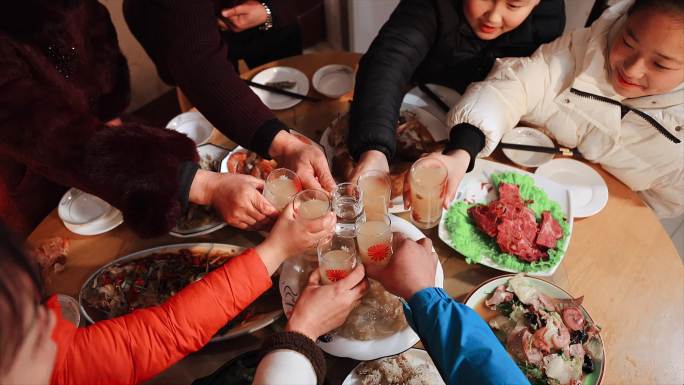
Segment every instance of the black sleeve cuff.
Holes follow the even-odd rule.
[[[186,161],[181,163],[178,172],[178,184],[179,186],[177,198],[181,206],[181,209],[183,213],[187,210],[189,202],[189,192],[196,173],[199,168],[199,166],[196,162]]]
[[[369,145],[369,146],[362,148],[358,150],[353,154],[351,154],[355,162],[358,162],[360,158],[364,153],[368,151],[375,150],[382,152],[386,157],[388,161],[388,165],[390,163],[392,158],[392,154],[390,150],[386,147],[381,145]]]
[[[326,370],[325,358],[321,349],[309,338],[297,332],[280,332],[269,337],[264,343],[262,350],[264,356],[273,350],[284,349],[296,351],[302,354],[308,358],[315,370],[318,381],[318,385],[322,385],[325,378]]]
[[[277,119],[273,119],[268,121],[258,128],[253,137],[250,149],[251,150],[257,153],[262,157],[266,159],[272,159],[269,155],[269,150],[272,142],[276,135],[282,130],[288,131],[287,127],[282,122]]]
[[[484,148],[485,142],[485,136],[477,127],[467,123],[460,123],[453,127],[450,132],[450,139],[443,152],[444,154],[458,149],[462,149],[469,153],[470,157],[470,161],[466,172],[470,172],[474,166],[475,160],[480,151]]]

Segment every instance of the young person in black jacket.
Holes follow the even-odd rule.
[[[445,85],[462,93],[471,82],[483,80],[490,70],[497,57],[530,56],[539,45],[553,40],[562,34],[565,24],[564,0],[402,0],[360,61],[351,111],[348,144],[351,155],[358,162],[350,179],[355,181],[361,173],[370,170],[389,171],[389,162],[394,157],[396,148],[395,128],[404,94],[412,83],[435,83]],[[462,169],[465,164],[470,167],[480,147],[471,146],[472,143],[484,143],[484,138],[478,130],[460,130],[453,132],[444,153],[429,154],[442,160],[449,170]],[[455,193],[457,186],[449,186],[446,195],[448,201]],[[410,204],[405,194],[405,204]]]

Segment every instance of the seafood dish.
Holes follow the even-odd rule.
[[[228,172],[233,173],[249,175],[265,180],[271,172],[278,167],[277,163],[273,160],[265,159],[253,152],[245,149],[241,149],[230,154],[228,160]]]
[[[600,327],[594,324],[581,306],[583,297],[562,299],[545,294],[535,282],[521,273],[499,285],[476,308],[485,319],[521,369],[533,385],[581,385],[585,377],[598,370],[603,361],[603,345],[599,335]]]

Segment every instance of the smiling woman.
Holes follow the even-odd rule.
[[[615,89],[620,95],[630,98],[663,93],[672,90],[684,81],[684,3],[680,0],[637,0],[629,12],[630,16],[624,26],[613,40],[609,56],[610,79]]]

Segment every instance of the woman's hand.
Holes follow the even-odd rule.
[[[273,273],[284,260],[288,258],[302,253],[306,250],[316,246],[319,240],[328,237],[334,232],[336,221],[336,217],[334,213],[330,211],[327,215],[315,220],[299,220],[294,217],[294,212],[291,204],[286,206],[265,240],[255,248],[257,252],[262,258],[270,273]],[[272,271],[270,266],[274,266]]]
[[[233,32],[241,32],[261,25],[265,23],[267,19],[267,14],[265,9],[259,1],[250,0],[231,8],[222,9],[221,14],[224,18],[223,20],[219,19],[218,23],[221,30],[229,30]]]
[[[329,285],[322,285],[319,269],[315,269],[310,276],[307,286],[298,298],[291,316],[285,328],[286,331],[296,331],[308,337],[314,341],[320,336],[342,325],[354,307],[359,304],[368,287],[368,283],[364,276],[364,266],[360,263],[346,278]]]
[[[320,148],[309,139],[283,131],[280,131],[274,139],[269,149],[269,153],[278,163],[280,167],[284,167],[295,171],[299,177],[305,189],[323,189],[329,192],[333,190],[336,184],[331,174],[327,160]]]
[[[254,230],[264,228],[271,224],[278,215],[278,211],[263,196],[259,190],[263,189],[264,181],[249,175],[211,172],[204,170],[198,170],[192,183],[189,196],[189,202],[205,205],[210,204],[218,211],[227,223],[240,229]]]
[[[358,163],[355,167],[348,182],[356,183],[360,175],[368,171],[381,171],[387,173],[389,176],[389,165],[385,154],[376,150],[370,150],[363,153],[360,158]]]
[[[444,195],[443,206],[447,210],[449,205],[453,200],[458,189],[460,183],[468,167],[470,159],[470,155],[464,150],[459,149],[453,151],[448,154],[443,154],[440,152],[434,152],[426,155],[426,157],[438,159],[446,166],[447,170],[446,190]],[[411,206],[410,172],[404,180],[403,196],[404,204],[404,208],[408,210]]]
[[[408,301],[414,294],[423,289],[435,286],[435,277],[438,260],[436,253],[432,251],[432,241],[428,238],[422,238],[417,242],[407,239],[402,233],[394,233],[394,252],[387,266],[371,265],[366,266],[367,276],[380,282],[387,291],[403,298]]]

